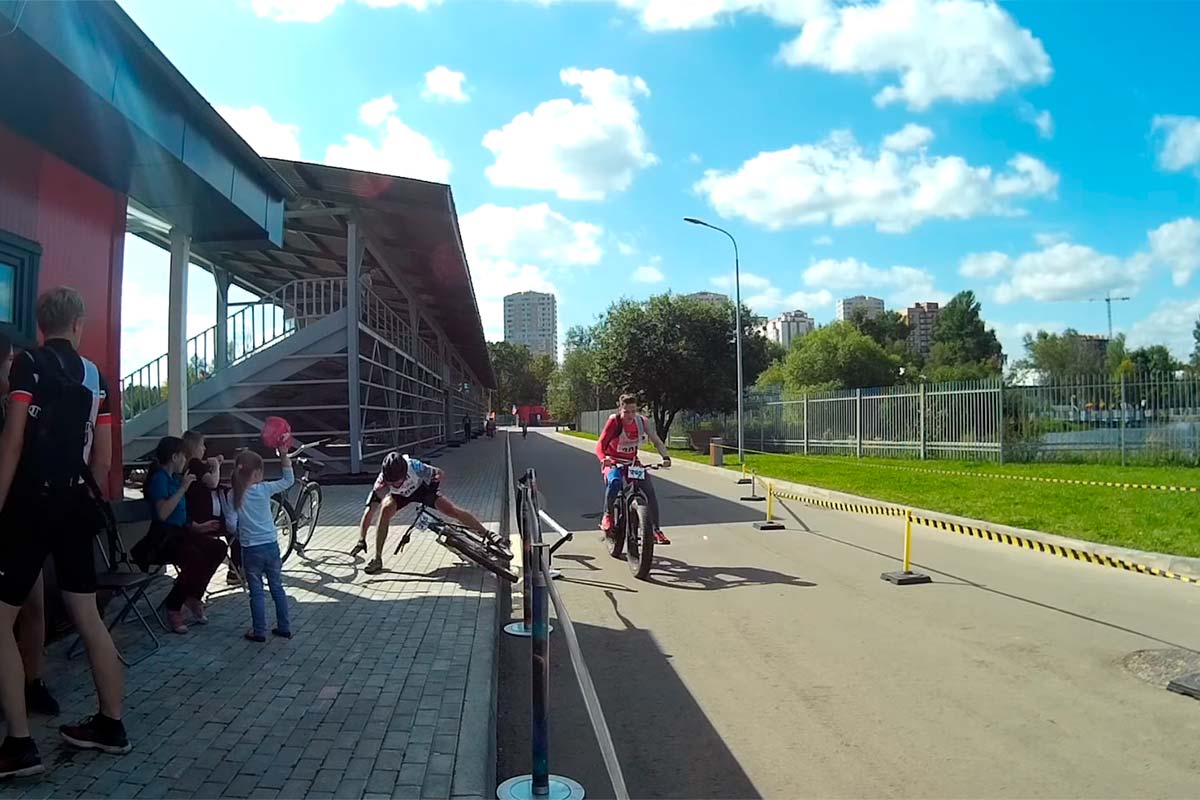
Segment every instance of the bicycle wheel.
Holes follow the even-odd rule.
[[[307,547],[315,531],[318,521],[323,498],[322,490],[319,484],[309,482],[302,491],[297,504],[297,548],[302,551]]]
[[[624,557],[625,535],[625,516],[620,510],[624,503],[621,497],[614,505],[614,513],[610,530],[604,533],[606,547],[611,557],[615,559],[620,559]]]
[[[281,561],[286,561],[295,547],[296,543],[297,529],[295,512],[287,501],[279,496],[271,498],[271,509],[276,528],[281,556]]]
[[[631,570],[636,578],[645,579],[650,571],[653,560],[654,534],[649,512],[644,500],[639,497],[631,501],[629,507],[629,518],[627,528],[628,535],[626,557]]]
[[[494,574],[513,583],[517,582],[519,576],[506,566],[499,563],[486,551],[478,547],[475,542],[452,531],[444,531],[439,534],[438,541],[442,545],[490,571]]]

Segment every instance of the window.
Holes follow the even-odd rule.
[[[41,247],[33,242],[0,230],[0,330],[7,332],[18,346],[27,347],[36,345],[35,322],[35,304]]]

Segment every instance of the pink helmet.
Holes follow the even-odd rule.
[[[276,416],[268,416],[264,421],[261,436],[262,441],[267,448],[275,449],[288,446],[292,441],[290,424],[283,418]]]

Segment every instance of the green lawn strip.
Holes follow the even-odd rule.
[[[1194,521],[1200,508],[1200,495],[989,479],[972,473],[989,472],[1105,481],[1197,485],[1195,471],[1176,467],[1120,469],[1103,465],[968,464],[936,461],[910,465],[962,473],[962,475],[938,475],[883,468],[897,461],[819,456],[747,454],[747,465],[762,477],[786,480],[977,519],[1124,547],[1189,556],[1200,556],[1200,538]],[[685,450],[672,450],[673,457],[707,464],[707,455]],[[595,435],[572,432],[574,436],[595,441]],[[726,465],[731,471],[741,468],[734,464]]]

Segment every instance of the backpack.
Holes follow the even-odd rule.
[[[42,347],[29,351],[39,377],[35,398],[37,405],[30,405],[31,424],[27,428],[22,458],[23,471],[35,486],[61,490],[81,483],[91,483],[88,464],[95,422],[100,400],[100,383],[98,370],[91,361],[81,358],[84,370],[83,381],[78,381],[71,377],[61,356],[52,347]]]

